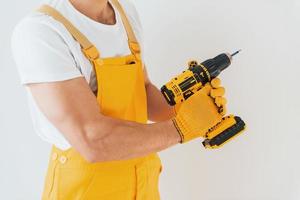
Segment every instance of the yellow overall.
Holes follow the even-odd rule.
[[[161,169],[161,162],[156,152],[147,156],[124,161],[102,162],[92,164],[87,162],[73,147],[63,151],[53,146],[50,158],[48,170],[42,199],[45,200],[144,200],[159,200],[158,180]],[[92,43],[83,35],[65,18],[57,11],[51,7],[46,5],[42,6],[38,11],[49,15],[63,24],[66,28],[81,45],[83,52],[93,65],[96,74],[98,89],[97,100],[101,108],[101,113],[105,115],[120,119],[135,121],[141,123],[147,123],[147,102],[143,72],[143,67],[140,55],[140,48],[138,43],[123,9],[117,0],[111,0],[120,13],[125,28],[128,36],[128,43],[132,54],[123,57],[105,58],[101,58],[99,52]]]

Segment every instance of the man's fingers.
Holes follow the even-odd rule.
[[[227,111],[227,107],[225,106],[223,106],[219,108],[219,112],[222,116],[226,115]]]
[[[212,87],[215,88],[215,89],[220,87],[221,85],[221,80],[218,78],[214,78],[211,82]]]
[[[210,92],[211,97],[216,98],[217,97],[221,97],[225,95],[225,88],[223,87],[218,87],[220,88],[212,89]]]
[[[215,100],[215,102],[218,107],[225,106],[227,103],[227,99],[223,97],[216,97]]]
[[[207,83],[203,88],[202,87],[200,91],[204,93],[205,94],[210,95],[212,89],[211,84]]]

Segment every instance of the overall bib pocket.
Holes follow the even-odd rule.
[[[98,93],[98,102],[101,108],[101,113],[107,116],[113,117],[126,120],[131,120],[125,115],[128,108],[131,104],[132,99],[136,92],[136,85],[138,73],[138,64],[131,64],[129,65],[123,65],[119,66],[109,65],[104,65],[100,67],[97,71],[97,75],[98,79],[101,84],[99,84]]]

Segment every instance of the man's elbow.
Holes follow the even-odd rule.
[[[81,151],[80,154],[84,159],[86,162],[87,160],[87,162],[92,164],[97,162],[97,160],[96,155],[88,150],[83,150],[85,151]]]
[[[94,148],[93,145],[91,145],[81,151],[80,152],[81,156],[89,163],[94,164],[92,163],[106,162],[115,161],[119,161],[128,159],[128,158],[122,155],[117,154],[113,151],[107,151],[106,148],[100,147]]]
[[[68,137],[70,143],[85,160],[90,163],[102,162],[118,160],[122,159],[121,155],[119,156],[116,155],[117,150],[110,148],[114,145],[109,142],[107,138],[108,138],[110,134],[114,131],[115,124],[113,124],[108,118],[101,117],[101,119],[93,120],[77,123],[69,123],[69,128],[67,132],[71,134],[66,134]],[[81,124],[74,128],[74,124]]]
[[[84,136],[79,143],[78,148],[78,150],[81,155],[87,162],[91,163],[104,162],[109,160],[110,158],[109,154],[103,144],[103,138],[96,137],[89,133],[85,133]]]
[[[109,156],[107,156],[107,154],[104,147],[103,149],[100,144],[99,146],[99,143],[96,144],[95,141],[87,141],[86,140],[85,145],[81,145],[81,146],[77,148],[80,155],[89,163],[91,163],[104,162],[109,160]]]
[[[119,160],[120,158],[115,156],[114,151],[109,147],[113,145],[107,142],[108,133],[109,135],[112,131],[110,127],[111,126],[102,125],[104,126],[99,127],[99,121],[97,125],[97,127],[91,126],[91,128],[86,128],[81,139],[81,142],[79,142],[81,149],[80,154],[84,157],[87,162],[91,163],[104,162],[116,160]]]
[[[87,151],[83,151],[81,154],[82,157],[89,163],[94,164],[92,163],[102,162],[105,160],[99,156],[99,154],[94,152],[90,150],[86,150]]]
[[[103,141],[103,136],[104,138],[102,131],[104,130],[99,127],[99,122],[97,123],[97,127],[94,126],[95,123],[89,123],[91,125],[86,125],[87,123],[81,122],[79,123],[75,122],[77,123],[72,123],[64,124],[65,130],[63,131],[65,136],[71,145],[87,162],[92,163],[105,161],[107,159],[107,155],[106,148],[104,148]],[[74,124],[78,124],[75,127]],[[101,132],[98,130],[102,130]]]

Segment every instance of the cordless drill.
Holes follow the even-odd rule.
[[[196,61],[189,62],[189,68],[181,74],[174,78],[169,82],[162,87],[161,91],[163,95],[167,101],[171,106],[184,102],[186,100],[199,90],[207,83],[218,76],[223,70],[230,66],[233,57],[240,52],[240,50],[232,54],[223,53],[219,55],[214,58],[207,60],[200,64]],[[204,147],[212,149],[219,148],[242,132],[245,128],[245,123],[239,116],[230,115],[223,118],[222,121],[210,129],[209,129],[203,142]]]

